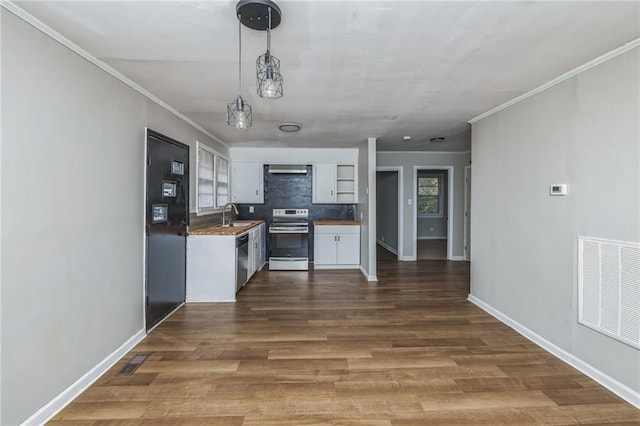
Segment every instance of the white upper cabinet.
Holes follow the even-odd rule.
[[[336,179],[335,174],[336,164],[330,164],[320,163],[313,165],[313,174],[312,178],[313,184],[313,195],[312,199],[313,203],[336,203],[336,198],[335,194],[336,190]]]
[[[352,204],[357,202],[357,166],[353,164],[318,163],[313,165],[313,203],[343,203]]]
[[[237,203],[247,203],[260,204],[264,203],[264,169],[262,163],[250,162],[233,162],[232,169],[231,183],[232,189],[232,202]]]

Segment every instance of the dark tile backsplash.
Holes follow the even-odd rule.
[[[309,221],[318,220],[355,220],[355,206],[351,204],[312,204],[312,166],[307,165],[307,174],[269,174],[267,165],[264,171],[264,204],[238,204],[239,219],[262,219],[268,224],[272,221],[272,209],[288,208],[309,209]],[[313,259],[313,229],[310,227],[310,259]],[[254,213],[249,213],[249,206],[254,206]],[[269,246],[269,239],[267,234],[267,250]]]

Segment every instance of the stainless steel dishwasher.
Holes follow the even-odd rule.
[[[236,255],[237,259],[236,266],[236,293],[246,283],[248,275],[248,262],[249,240],[249,236],[247,232],[245,234],[237,237],[236,242]]]

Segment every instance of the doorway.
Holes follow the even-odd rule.
[[[436,259],[444,260],[452,258],[452,241],[453,205],[453,166],[415,166],[414,173],[415,203],[413,207],[414,213],[414,252],[417,260]]]
[[[186,290],[186,241],[188,221],[189,189],[189,147],[179,142],[151,130],[147,128],[146,139],[146,258],[145,315],[147,332],[158,324],[184,303]]]
[[[471,213],[471,170],[472,170],[471,166],[465,166],[465,196],[464,213],[465,217],[464,228],[464,257],[466,261],[471,261],[471,219],[470,221]]]
[[[402,260],[403,244],[403,229],[401,225],[403,216],[402,189],[402,167],[378,167],[376,170],[376,242],[379,247],[385,250],[385,257],[393,256],[398,260]]]

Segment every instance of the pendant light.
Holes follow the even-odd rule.
[[[257,74],[257,92],[260,97],[270,99],[276,99],[283,96],[283,79],[280,70],[280,60],[270,54],[271,28],[272,8],[268,6],[267,46],[267,50],[263,55],[259,56],[256,62]]]
[[[277,4],[270,0],[240,0],[236,7],[236,12],[242,16],[242,23],[249,28],[267,32],[267,50],[263,55],[259,56],[256,62],[257,93],[260,97],[270,99],[276,99],[283,96],[283,79],[280,70],[280,60],[272,55],[270,49],[271,30],[277,27],[281,21],[281,11]]]
[[[246,103],[240,94],[233,102],[227,104],[227,125],[235,127],[236,130],[245,130],[252,125],[252,109],[250,105]],[[241,30],[242,22],[241,15],[238,13],[239,27],[239,66],[238,70],[239,82],[239,94],[241,91],[241,59],[242,55],[241,42]]]

